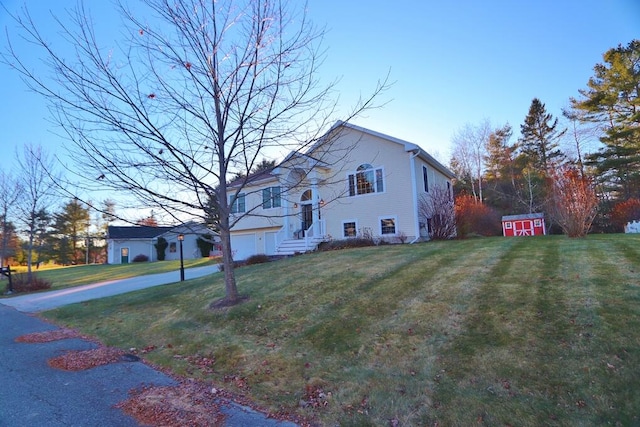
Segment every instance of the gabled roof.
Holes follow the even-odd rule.
[[[259,171],[252,174],[246,177],[240,177],[231,181],[227,185],[227,187],[237,187],[241,185],[244,186],[254,184],[264,180],[276,179],[272,172],[276,168],[271,168],[271,169]]]
[[[539,219],[537,218],[543,219],[544,217],[544,213],[530,213],[526,214],[508,215],[502,216],[502,221],[522,220],[523,219]]]
[[[247,177],[241,177],[228,183],[228,187],[236,187],[242,185],[256,184],[261,181],[265,181],[275,179],[274,171],[278,174],[278,168],[283,164],[295,157],[300,157],[314,162],[320,166],[324,166],[323,162],[314,158],[312,154],[318,147],[325,143],[330,136],[337,128],[342,127],[353,130],[395,143],[403,146],[405,152],[410,152],[428,163],[444,175],[452,179],[456,176],[450,169],[443,165],[419,146],[413,143],[388,135],[362,127],[343,121],[337,121],[331,128],[303,153],[296,151],[290,152],[280,164],[271,169],[251,174]]]
[[[162,227],[140,226],[109,226],[107,232],[107,239],[151,239],[159,236],[171,230],[176,227]]]
[[[455,174],[419,146],[413,143],[385,134],[346,122],[342,121],[337,121],[332,127],[309,148],[304,154],[293,152],[288,155],[282,163],[283,163],[295,156],[304,156],[309,158],[313,158],[311,155],[318,147],[325,143],[327,139],[337,128],[342,127],[380,138],[403,146],[405,151],[414,153],[415,155],[431,165],[444,175],[452,179],[455,178]]]
[[[398,138],[375,131],[346,122],[338,121],[331,129],[330,131],[339,126],[343,126],[367,134],[399,144],[403,146],[406,152],[412,152],[420,158],[431,165],[444,175],[450,178],[455,178],[455,174],[445,166],[443,165],[418,145]]]

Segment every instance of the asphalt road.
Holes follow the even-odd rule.
[[[16,338],[25,334],[57,329],[57,327],[27,312],[37,312],[64,305],[164,284],[176,282],[179,278],[175,272],[96,284],[71,289],[0,299],[0,427],[39,427],[88,426],[118,427],[139,426],[135,420],[113,406],[126,399],[130,390],[146,385],[171,385],[177,383],[170,377],[153,369],[141,361],[123,361],[76,372],[63,371],[49,367],[46,360],[60,355],[69,350],[83,350],[95,348],[97,344],[81,339],[67,339],[39,344],[15,342]],[[221,407],[226,416],[225,427],[295,427],[296,424],[269,419],[263,414],[232,402],[227,402]],[[186,280],[214,272],[210,267],[199,267],[185,270]]]

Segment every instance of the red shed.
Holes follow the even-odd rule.
[[[522,236],[545,235],[546,233],[544,218],[544,214],[540,213],[533,213],[529,214],[514,215],[502,216],[502,227],[504,236]]]

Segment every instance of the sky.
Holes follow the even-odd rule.
[[[321,79],[328,81],[339,79],[340,107],[346,111],[356,103],[359,96],[367,96],[388,73],[394,84],[377,100],[385,105],[353,120],[355,124],[418,144],[444,163],[449,161],[452,135],[467,124],[476,125],[486,119],[496,127],[511,123],[516,138],[532,99],[536,97],[546,104],[547,111],[557,117],[561,116],[561,109],[569,105],[569,98],[578,96],[607,50],[640,37],[640,0],[394,0],[308,0],[308,16],[316,26],[327,28],[323,45],[327,56],[321,70]],[[54,132],[44,100],[29,91],[13,70],[0,63],[0,138],[1,168],[12,162],[13,152],[27,143],[44,146],[53,153],[63,154],[63,142]],[[49,11],[62,16],[64,8],[75,6],[77,0],[0,0],[8,10],[14,12],[26,4],[37,21],[47,22]],[[116,17],[108,0],[86,1],[105,28]],[[13,35],[14,24],[0,7],[1,49],[7,47],[5,31]],[[54,43],[57,33],[50,31],[48,35]],[[19,47],[27,52],[30,47],[19,43]]]

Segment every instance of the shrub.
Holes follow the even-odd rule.
[[[456,197],[455,206],[455,216],[458,238],[464,238],[471,235],[492,236],[501,235],[501,218],[497,212],[483,203],[480,202],[472,196],[465,194]]]
[[[157,257],[159,261],[161,261],[165,260],[166,254],[166,250],[169,244],[168,243],[166,239],[162,237],[159,237],[156,244],[154,245],[157,251]]]
[[[566,167],[559,170],[555,170],[551,177],[552,198],[551,215],[560,226],[565,234],[569,237],[582,237],[586,235],[590,229],[597,212],[598,202],[593,181],[592,179],[582,176],[576,168]]]
[[[349,239],[326,241],[319,244],[318,249],[320,251],[326,251],[360,247],[375,246],[376,244],[374,239],[366,238],[349,238]]]
[[[210,253],[214,248],[214,236],[210,234],[203,234],[202,236],[197,238],[196,242],[199,249],[202,257],[208,257]]]
[[[13,273],[12,276],[12,285],[14,292],[19,293],[25,293],[43,290],[47,290],[51,288],[52,283],[46,280],[39,278],[34,274],[31,275],[31,280],[28,280],[28,273]],[[8,283],[7,288],[8,290]]]
[[[626,224],[634,220],[640,220],[640,200],[632,198],[626,201],[617,203],[613,208],[611,214],[611,222],[616,227],[616,231],[622,232]]]
[[[268,256],[264,254],[258,254],[251,256],[245,260],[245,265],[251,265],[265,263],[269,262],[270,260]]]
[[[136,263],[137,262],[148,262],[149,260],[148,256],[143,254],[139,254],[133,258],[132,262]]]
[[[418,215],[425,221],[430,239],[435,240],[444,240],[453,238],[456,234],[455,209],[453,197],[449,188],[442,186],[435,186],[428,194],[421,197],[418,203]]]

